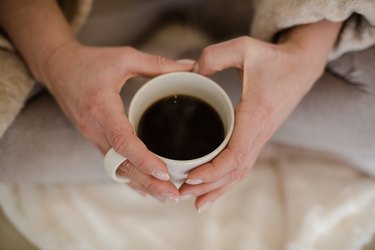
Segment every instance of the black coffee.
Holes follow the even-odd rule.
[[[156,102],[148,108],[142,116],[139,123],[137,133],[139,137],[151,151],[162,157],[178,160],[187,160],[201,157],[209,153],[218,147],[224,139],[224,129],[223,124],[217,112],[209,105],[205,102],[195,97],[184,95],[174,95],[162,99]]]

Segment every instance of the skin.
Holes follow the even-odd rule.
[[[129,186],[142,193],[149,194],[163,202],[168,201],[175,203],[182,199],[196,197],[195,207],[201,212],[228,190],[245,178],[255,161],[260,150],[274,132],[293,110],[323,72],[329,52],[335,42],[342,24],[325,21],[295,27],[283,33],[277,44],[266,43],[247,36],[212,45],[204,49],[197,63],[190,61],[177,62],[160,56],[146,54],[130,47],[90,47],[81,44],[76,40],[55,1],[51,0],[0,0],[0,24],[6,31],[27,63],[34,77],[45,85],[54,97],[66,115],[81,132],[104,153],[112,147],[128,159],[119,169],[119,174],[126,176],[130,181]],[[165,164],[150,152],[134,133],[133,129],[126,116],[119,92],[128,79],[135,76],[152,76],[175,71],[194,71],[200,74],[209,75],[227,68],[236,68],[242,73],[243,89],[240,101],[236,108],[236,119],[233,135],[226,149],[210,163],[201,166],[191,171],[185,184],[178,190],[170,181]]]
[[[86,138],[99,147],[103,153],[112,148],[129,159],[121,165],[121,172],[132,181],[131,186],[138,186],[162,202],[169,201],[176,203],[179,199],[179,193],[176,187],[170,182],[166,165],[158,158],[150,152],[135,134],[125,114],[124,106],[119,94],[121,89],[128,79],[135,76],[146,76],[150,77],[169,72],[178,71],[192,71],[195,61],[186,61],[178,62],[156,55],[146,54],[128,46],[120,47],[91,47],[80,44],[75,37],[54,0],[0,0],[0,24],[4,28],[27,63],[34,77],[47,87],[65,114]]]
[[[222,195],[246,177],[254,163],[260,150],[269,139],[273,133],[283,122],[322,74],[324,70],[329,52],[336,40],[342,24],[326,21],[295,27],[284,33],[277,44],[266,43],[250,37],[242,37],[210,46],[204,49],[194,71],[204,75],[209,75],[227,68],[237,68],[241,72],[243,84],[242,95],[236,109],[236,116],[235,125],[232,137],[226,149],[211,162],[191,171],[186,182],[180,189],[180,194],[184,197],[197,196],[195,204],[197,209],[201,212]]]

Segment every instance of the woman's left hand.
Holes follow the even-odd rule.
[[[298,43],[286,42],[277,45],[264,42],[248,37],[242,37],[210,46],[204,49],[198,62],[196,72],[207,76],[230,67],[238,68],[242,76],[243,87],[241,97],[235,111],[236,116],[234,130],[230,141],[226,148],[211,162],[203,165],[191,171],[188,176],[186,183],[180,188],[180,196],[185,197],[197,196],[196,205],[199,213],[203,210],[231,187],[245,178],[255,161],[260,150],[274,132],[292,111],[322,73],[326,62],[326,57],[311,55],[308,50]]]

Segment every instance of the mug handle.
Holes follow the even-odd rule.
[[[125,183],[129,182],[129,179],[125,177],[117,175],[116,172],[118,168],[126,159],[125,157],[118,153],[112,148],[105,154],[104,161],[104,167],[108,175],[116,182],[121,183]]]

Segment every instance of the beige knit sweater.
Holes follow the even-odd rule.
[[[253,0],[254,8],[254,16],[251,28],[250,35],[266,41],[272,41],[272,38],[280,31],[297,25],[315,22],[323,19],[327,19],[333,21],[346,21],[337,43],[331,54],[330,59],[334,59],[347,52],[351,51],[364,49],[375,44],[375,0]],[[33,77],[29,73],[25,64],[14,49],[9,41],[0,36],[0,138],[11,124],[24,105],[27,98],[34,85]],[[93,0],[78,0],[74,1],[63,1],[62,8],[73,30],[77,32],[86,19],[90,11]]]

